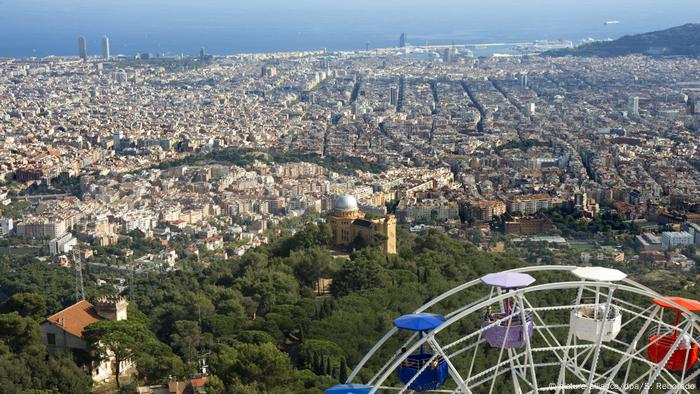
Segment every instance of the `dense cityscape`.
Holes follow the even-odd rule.
[[[0,280],[1,327],[17,329],[20,319],[36,319],[35,343],[50,355],[45,380],[0,372],[1,393],[48,387],[49,392],[180,392],[175,383],[196,392],[317,392],[346,380],[350,370],[388,327],[387,317],[410,312],[430,298],[471,277],[522,265],[561,264],[623,268],[643,284],[663,283],[670,292],[694,295],[700,256],[700,58],[637,54],[615,57],[556,57],[540,54],[476,57],[467,46],[412,46],[404,33],[396,47],[343,52],[294,52],[213,56],[202,49],[197,56],[111,55],[106,35],[100,55],[90,56],[81,36],[75,56],[0,60]],[[415,280],[415,293],[391,304],[389,312],[352,340],[337,332],[342,314],[358,314],[352,303],[367,302],[375,313],[397,288]],[[54,365],[62,347],[101,357],[77,357],[62,369]],[[18,364],[7,354],[20,353],[23,345],[0,346],[0,365]],[[126,332],[138,342],[119,345],[116,333]],[[130,326],[109,325],[129,320]]]

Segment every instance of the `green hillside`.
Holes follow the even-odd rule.
[[[642,54],[672,56],[700,56],[700,23],[690,23],[664,30],[641,34],[624,36],[614,41],[600,42],[595,42],[568,49],[553,50],[544,53],[545,56],[592,56],[609,57],[636,54]]]

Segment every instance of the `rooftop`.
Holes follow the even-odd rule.
[[[80,338],[82,335],[84,328],[92,323],[102,319],[98,315],[93,305],[90,302],[83,300],[66,308],[47,318],[47,322],[60,327],[70,334]]]

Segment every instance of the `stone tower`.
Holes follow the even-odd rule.
[[[94,305],[95,310],[99,316],[107,320],[118,321],[127,319],[127,313],[128,301],[121,297],[105,297],[98,300]]]

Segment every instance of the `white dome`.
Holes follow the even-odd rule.
[[[345,212],[354,211],[358,210],[358,205],[355,197],[351,195],[346,194],[337,197],[334,204],[334,209],[337,211],[341,211]]]

